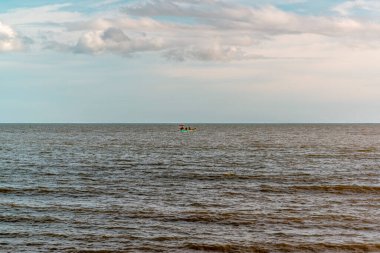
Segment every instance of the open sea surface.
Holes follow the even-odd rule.
[[[222,252],[380,252],[380,125],[373,124],[341,125],[191,125],[200,131],[189,133],[179,133],[177,125],[153,125],[19,124],[0,124],[0,252]]]

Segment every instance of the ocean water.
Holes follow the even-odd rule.
[[[14,125],[2,124],[0,128],[0,252],[380,252],[380,125],[193,125],[200,131],[189,133],[179,133],[175,125]]]

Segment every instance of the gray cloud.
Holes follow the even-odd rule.
[[[165,52],[164,55],[167,59],[177,61],[184,61],[188,59],[194,60],[207,61],[223,61],[240,60],[245,59],[248,57],[241,48],[239,48],[232,46],[222,46],[215,44],[214,46],[204,47],[199,47],[191,46],[193,47],[171,49]]]
[[[353,35],[353,33],[365,33],[368,31],[380,31],[380,26],[372,23],[343,17],[303,16],[292,13],[283,11],[273,6],[268,6],[256,8],[214,0],[150,0],[124,8],[124,11],[129,14],[136,15],[153,17],[164,16],[195,18],[199,24],[207,25],[218,30],[236,30],[257,32],[264,33],[268,35],[303,33],[311,33],[332,36],[336,36]],[[372,1],[361,1],[350,2],[349,6],[359,4],[359,2],[363,5]]]
[[[163,48],[163,41],[158,38],[151,38],[142,34],[142,35],[131,38],[126,35],[121,29],[112,27],[102,31],[91,31],[84,34],[79,40],[77,44],[73,47],[73,51],[77,53],[90,53],[95,54],[110,51],[108,52],[119,53],[125,55],[143,51],[150,51],[159,50]]]

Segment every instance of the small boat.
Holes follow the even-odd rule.
[[[190,126],[186,126],[182,124],[180,124],[179,127],[179,131],[183,133],[189,132],[193,132],[196,131],[196,128],[191,128]]]

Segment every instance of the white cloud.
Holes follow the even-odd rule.
[[[63,44],[74,43],[80,35],[73,32],[68,32],[64,26],[65,23],[70,22],[75,22],[81,20],[86,19],[86,16],[78,12],[64,10],[64,8],[70,7],[70,4],[54,4],[52,5],[48,5],[30,8],[22,8],[12,9],[6,12],[0,14],[0,20],[12,26],[24,37],[32,38],[34,47],[38,50],[44,47],[43,44],[47,41],[54,41],[57,43]]]
[[[67,11],[63,10],[65,7],[69,7],[71,4],[54,4],[38,7],[13,9],[8,12],[4,13],[0,13],[0,19],[14,26],[26,26],[54,24],[61,24],[65,22],[72,22],[78,20],[82,20],[85,16],[78,12]]]
[[[18,33],[11,27],[0,22],[0,52],[20,51],[20,50],[24,49],[25,45],[25,44],[29,41],[25,38],[20,37]]]
[[[334,7],[333,8],[332,10],[340,14],[340,15],[347,16],[351,15],[354,11],[359,10],[364,10],[370,12],[379,12],[380,10],[380,2],[376,0],[350,0],[352,1],[347,1],[338,5]]]
[[[202,61],[231,61],[261,58],[276,58],[275,54],[269,52],[276,52],[297,46],[297,40],[302,41],[305,37],[316,38],[322,41],[326,51],[333,50],[338,45],[349,47],[378,47],[377,42],[380,38],[380,24],[343,15],[349,13],[352,8],[369,8],[378,5],[374,1],[364,0],[351,1],[335,7],[335,11],[343,14],[337,17],[325,16],[310,16],[300,15],[268,5],[256,7],[237,3],[233,1],[209,0],[151,0],[134,2],[114,11],[100,12],[90,14],[69,11],[65,8],[72,6],[65,4],[50,5],[28,9],[18,9],[0,14],[1,18],[17,28],[24,35],[33,38],[39,48],[94,54],[111,53],[121,55],[128,55],[145,52],[158,52],[167,59],[179,61],[191,60]],[[292,55],[288,50],[277,57],[303,57],[309,53],[295,50]],[[104,0],[96,4],[118,3],[118,0]],[[286,43],[280,38],[287,38],[294,39]]]

